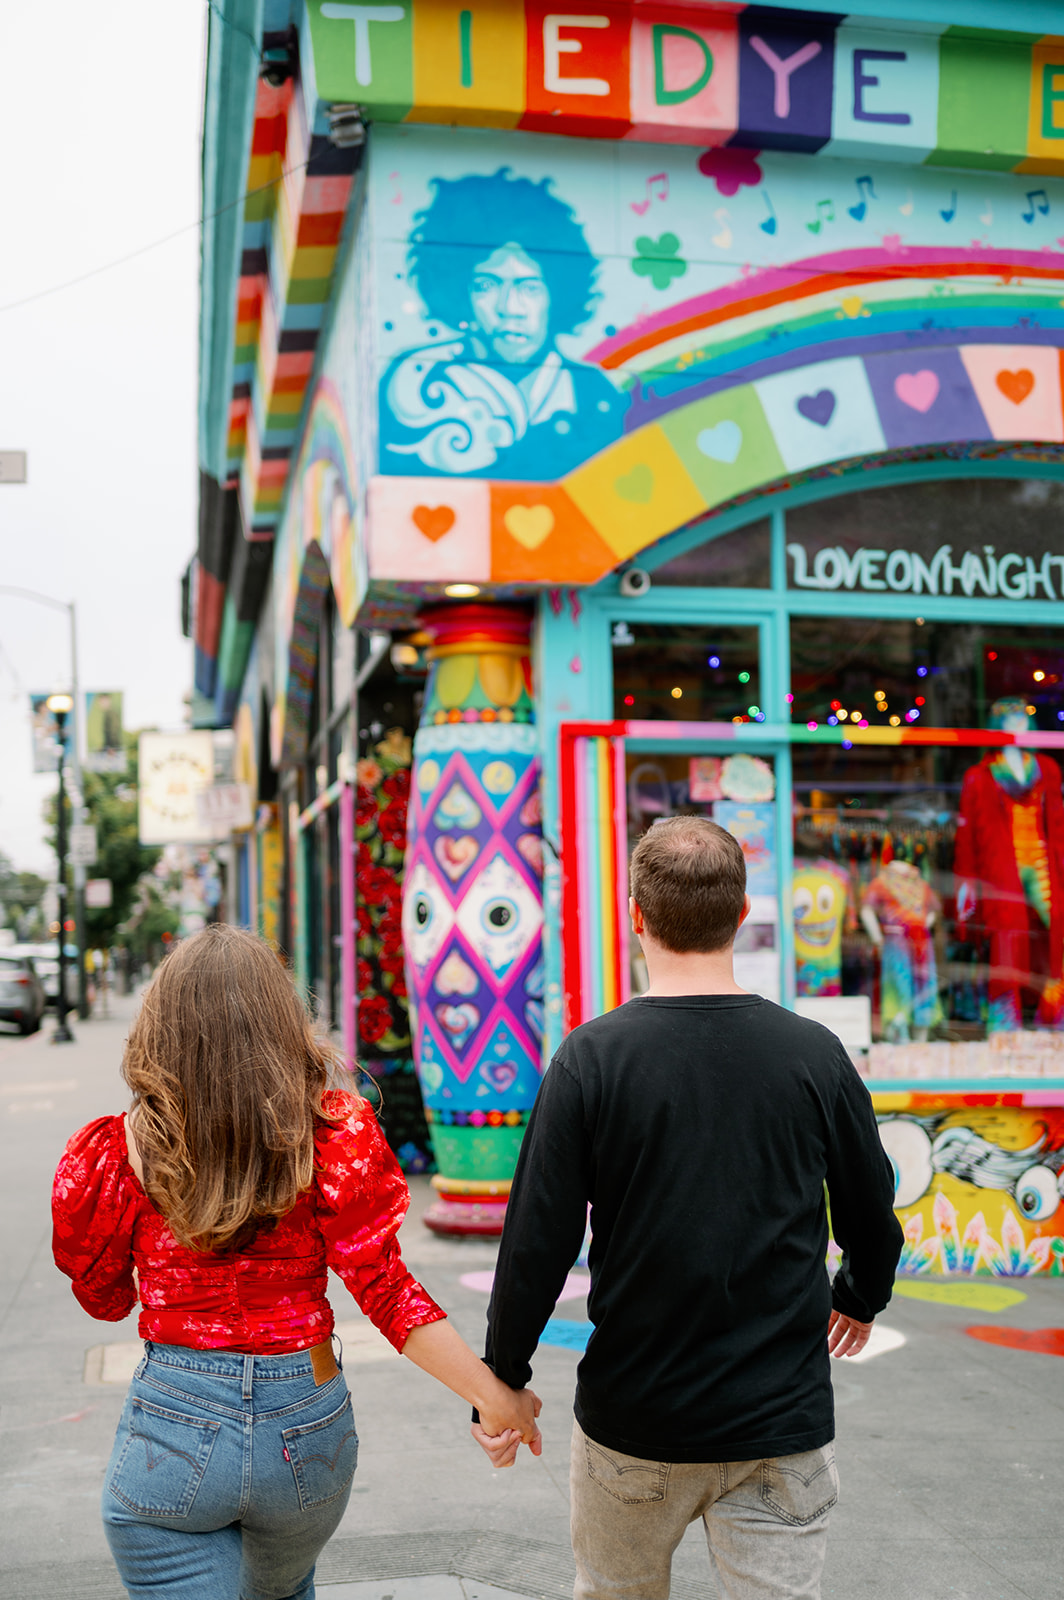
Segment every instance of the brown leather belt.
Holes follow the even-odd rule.
[[[316,1386],[322,1386],[337,1376],[339,1371],[330,1338],[306,1351],[310,1358]]]

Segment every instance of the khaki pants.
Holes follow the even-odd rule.
[[[692,1520],[703,1519],[712,1564],[725,1600],[819,1600],[829,1512],[839,1493],[833,1443],[817,1450],[766,1460],[696,1464],[653,1462],[621,1454],[595,1443],[574,1423],[571,1456],[571,1531],[577,1571],[574,1600],[668,1600],[672,1555]]]

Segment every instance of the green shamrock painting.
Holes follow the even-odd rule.
[[[649,277],[654,288],[660,290],[667,290],[673,279],[683,275],[687,269],[687,262],[678,256],[682,243],[673,232],[665,232],[656,240],[648,236],[639,236],[635,241],[636,256],[631,263],[632,269],[637,275]]]

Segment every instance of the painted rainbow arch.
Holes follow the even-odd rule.
[[[766,269],[622,329],[589,352],[589,360],[627,377],[632,397],[625,435],[554,485],[439,479],[376,479],[371,487],[371,520],[376,489],[391,518],[412,515],[427,493],[436,504],[460,500],[466,543],[479,570],[460,574],[480,582],[590,583],[681,527],[737,499],[835,464],[911,452],[927,458],[955,447],[1001,449],[1020,444],[1064,445],[1064,251],[1008,252],[910,248],[887,241],[882,247],[821,255]],[[527,534],[531,509],[550,527],[550,539],[530,555]],[[399,579],[373,554],[371,577]]]

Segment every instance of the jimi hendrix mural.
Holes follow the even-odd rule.
[[[432,180],[433,200],[415,218],[407,249],[407,273],[431,320],[454,334],[397,355],[383,377],[380,400],[382,471],[416,475],[427,473],[547,480],[560,476],[620,435],[627,402],[600,369],[565,358],[557,338],[574,332],[592,315],[599,265],[571,208],[553,193],[550,179],[536,182],[501,168],[492,175]]]

